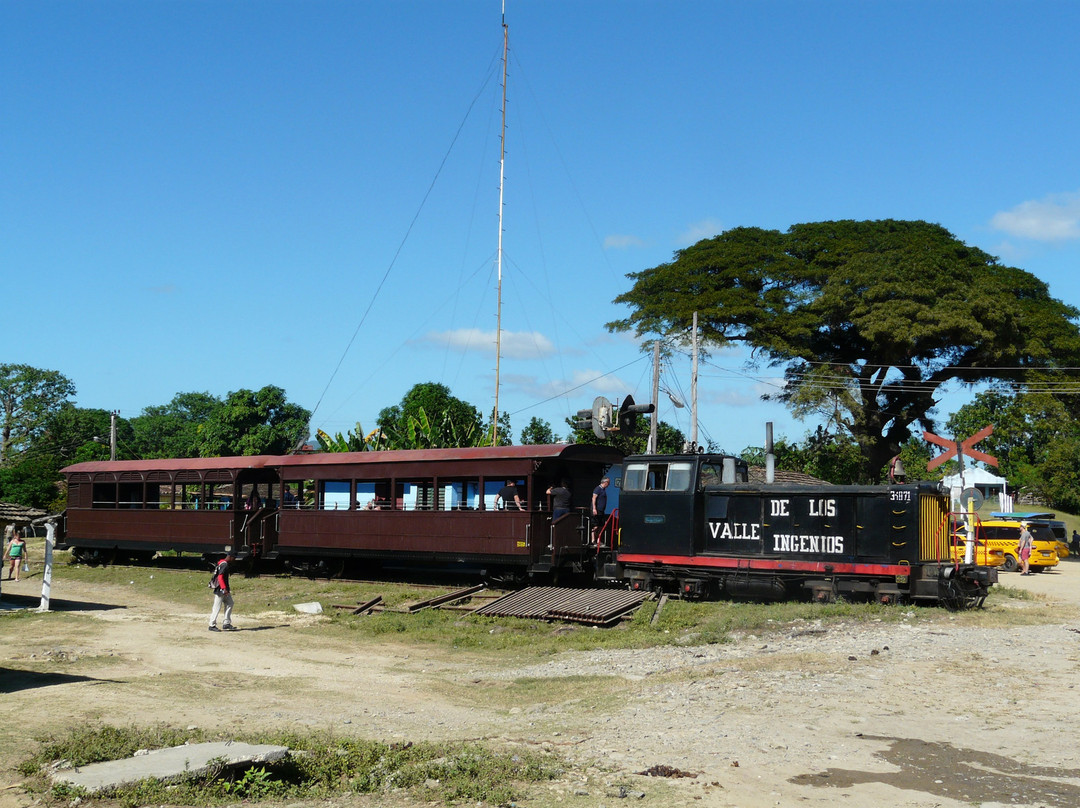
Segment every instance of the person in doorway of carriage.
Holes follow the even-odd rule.
[[[552,499],[552,517],[553,521],[570,512],[571,493],[565,481],[556,486],[549,487],[546,492]]]
[[[209,621],[209,631],[219,631],[216,620],[224,605],[224,620],[222,629],[226,631],[236,630],[232,622],[232,613],[234,602],[231,592],[229,580],[230,565],[235,562],[235,557],[230,553],[223,558],[216,566],[210,584],[214,593],[214,601]]]

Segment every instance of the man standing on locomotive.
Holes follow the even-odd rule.
[[[230,589],[229,578],[230,566],[235,560],[235,556],[230,552],[216,566],[210,584],[214,594],[214,601],[209,623],[209,631],[218,632],[217,619],[222,606],[224,605],[224,619],[222,630],[229,631],[237,630],[233,625],[231,619],[234,602]]]
[[[592,493],[591,505],[592,539],[594,544],[598,543],[599,534],[604,522],[607,506],[607,488],[610,483],[609,477],[604,477]]]

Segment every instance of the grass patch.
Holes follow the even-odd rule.
[[[269,733],[252,736],[228,736],[244,742],[284,745],[292,751],[285,760],[236,772],[217,767],[208,774],[171,783],[149,780],[94,795],[88,799],[112,800],[127,808],[143,805],[221,805],[244,801],[329,799],[350,794],[402,794],[428,802],[506,805],[525,796],[530,785],[556,779],[564,774],[562,762],[549,753],[497,750],[475,743],[387,743],[335,737],[325,733]],[[43,771],[61,760],[76,766],[131,756],[136,750],[215,740],[202,730],[181,730],[162,725],[148,728],[104,726],[75,728],[65,736],[40,739],[40,749],[18,765],[18,772],[31,779],[30,789],[56,799],[89,798],[66,785],[52,785]]]

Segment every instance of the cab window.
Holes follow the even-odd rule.
[[[622,488],[629,491],[685,491],[690,489],[693,476],[693,464],[689,462],[654,462],[650,463],[631,463],[627,465]]]

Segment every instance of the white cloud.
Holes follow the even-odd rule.
[[[1047,195],[1043,199],[1022,202],[1011,210],[1000,212],[994,215],[991,221],[991,226],[1012,236],[1042,241],[1062,241],[1080,238],[1080,192]]]
[[[690,224],[685,231],[678,236],[677,241],[678,244],[688,246],[706,238],[710,238],[723,232],[724,228],[720,221],[713,219],[706,219],[701,221]]]
[[[603,249],[625,249],[645,246],[644,241],[637,236],[629,235],[613,234],[606,237],[603,242]]]
[[[535,359],[548,357],[556,353],[553,343],[545,336],[537,332],[520,332],[502,331],[501,351],[503,358],[520,359]],[[456,329],[443,332],[431,332],[424,337],[427,341],[461,350],[493,353],[496,340],[495,332],[476,329]]]

